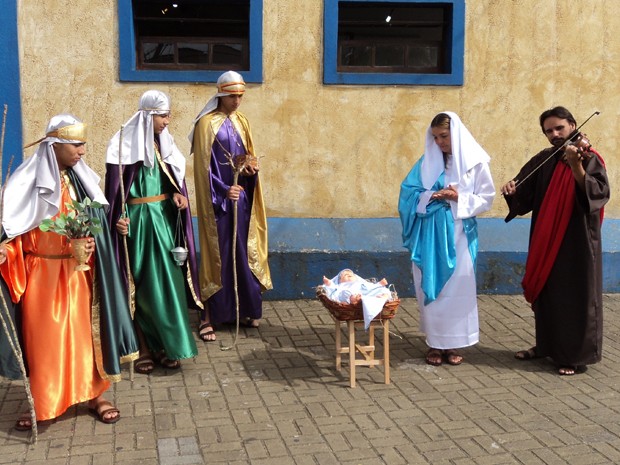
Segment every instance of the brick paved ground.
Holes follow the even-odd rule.
[[[357,387],[350,390],[345,370],[341,375],[334,370],[334,331],[330,316],[317,300],[265,302],[265,319],[259,331],[243,329],[235,349],[222,352],[219,344],[200,344],[200,355],[177,372],[158,370],[148,377],[135,374],[135,382],[123,381],[110,393],[122,411],[123,420],[112,426],[96,423],[83,406],[75,407],[56,421],[40,425],[38,444],[30,446],[28,435],[12,430],[16,416],[26,405],[21,383],[0,382],[0,463],[60,465],[209,464],[297,465],[376,464],[490,465],[495,464],[620,464],[620,376],[616,365],[620,360],[620,294],[604,296],[606,311],[604,361],[575,377],[558,377],[549,361],[519,362],[513,358],[513,351],[529,347],[533,340],[532,314],[521,296],[480,296],[481,344],[465,350],[466,363],[457,367],[430,367],[421,361],[425,345],[419,334],[417,305],[414,299],[405,299],[393,323],[391,340],[392,384],[384,385],[381,368],[358,368]],[[220,343],[231,345],[233,335],[226,329],[218,332]]]

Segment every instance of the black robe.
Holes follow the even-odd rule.
[[[550,357],[560,366],[593,364],[601,360],[603,319],[602,308],[602,269],[601,210],[610,198],[610,192],[606,170],[600,159],[591,152],[591,157],[583,161],[585,172],[585,192],[576,184],[573,211],[557,256],[547,281],[531,308],[535,311],[536,346],[538,355]],[[505,197],[509,207],[509,213],[505,221],[509,221],[516,216],[532,212],[530,242],[541,206],[557,163],[561,162],[564,153],[560,152],[519,185],[514,195]],[[556,148],[550,148],[542,151],[525,164],[515,179],[521,180],[552,153]]]

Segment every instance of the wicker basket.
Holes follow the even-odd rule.
[[[330,312],[334,318],[340,321],[357,320],[364,320],[363,309],[361,301],[356,304],[345,303],[337,302],[331,299],[326,295],[324,286],[319,286],[316,291],[317,297]],[[395,291],[393,291],[391,300],[386,301],[382,310],[373,320],[386,319],[390,319],[394,317],[400,304],[400,301]]]

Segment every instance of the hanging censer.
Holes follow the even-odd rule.
[[[175,246],[171,251],[172,254],[175,261],[178,266],[182,266],[185,262],[187,258],[188,254],[188,249],[183,246],[181,242],[183,236],[182,231],[182,227],[181,210],[178,211],[174,242]]]

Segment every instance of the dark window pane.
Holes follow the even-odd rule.
[[[348,47],[342,47],[342,53],[341,62],[343,66],[372,66],[372,48],[369,46],[350,46]]]
[[[396,66],[400,67],[404,66],[404,47],[397,45],[378,45],[376,49],[375,66]]]
[[[242,63],[242,46],[239,44],[216,44],[213,48],[213,63],[222,65],[225,64],[236,64],[238,65]]]
[[[396,73],[448,73],[448,69],[442,69],[449,53],[450,39],[449,35],[452,13],[452,5],[429,2],[379,2],[341,1],[338,10],[338,49],[340,53],[338,65],[339,71],[377,73],[391,72]]]
[[[179,63],[196,64],[209,64],[209,44],[199,43],[178,43]]]
[[[174,63],[174,45],[169,43],[143,43],[143,59],[145,63],[157,63],[161,64],[166,63]]]
[[[409,47],[408,62],[409,66],[415,68],[439,68],[439,51],[437,46],[418,46],[418,47]]]
[[[137,68],[160,69],[220,69],[227,67],[238,70],[248,69],[249,65],[248,45],[250,17],[250,0],[186,0],[175,2],[167,0],[131,0],[133,8],[133,21],[136,40],[143,53],[138,55]]]

